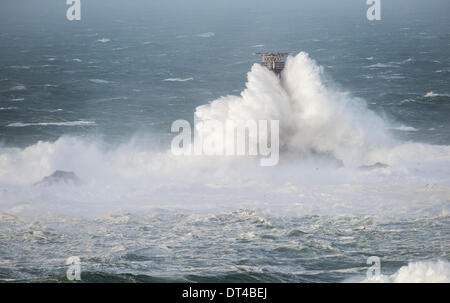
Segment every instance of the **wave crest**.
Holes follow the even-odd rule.
[[[369,160],[370,152],[374,150],[379,146],[386,146],[392,140],[386,131],[385,122],[378,116],[367,108],[363,100],[325,84],[323,69],[312,60],[307,53],[302,52],[294,57],[288,57],[280,79],[271,72],[259,64],[254,64],[248,75],[248,81],[245,89],[240,96],[228,96],[220,98],[207,105],[199,106],[194,114],[199,121],[212,119],[221,121],[232,120],[280,120],[280,147],[285,150],[302,155],[317,154],[328,154],[340,160],[347,165],[361,165]],[[202,136],[210,136],[221,135],[216,133],[209,133]]]
[[[450,264],[448,261],[440,260],[438,261],[428,261],[412,262],[407,265],[400,268],[397,272],[392,275],[381,275],[380,279],[374,280],[370,280],[366,279],[361,282],[370,282],[393,283],[450,283]]]

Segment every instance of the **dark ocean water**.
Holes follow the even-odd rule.
[[[450,4],[445,1],[431,1],[429,5],[385,4],[382,21],[370,22],[365,18],[365,1],[337,6],[328,2],[261,6],[256,3],[187,4],[173,3],[84,3],[81,22],[65,21],[65,4],[49,1],[37,8],[28,1],[1,2],[0,9],[0,281],[65,281],[65,260],[71,256],[81,256],[83,281],[130,282],[337,282],[365,278],[367,256],[380,256],[385,277],[419,279],[429,269],[437,279],[450,280],[450,236],[449,232],[450,180]],[[192,121],[197,107],[227,95],[239,95],[246,85],[247,74],[259,59],[255,51],[287,51],[293,56],[305,51],[323,70],[323,86],[336,87],[359,100],[385,121],[386,132],[399,143],[395,148],[379,146],[389,167],[368,172],[346,167],[338,168],[314,159],[300,160],[282,156],[281,167],[266,171],[244,161],[223,166],[203,158],[186,163],[163,156],[170,147],[170,124],[179,118]],[[85,183],[80,187],[65,185],[38,187],[33,184],[58,169],[74,171]]]
[[[304,50],[322,66],[332,79],[354,95],[365,99],[371,108],[397,122],[416,128],[416,132],[398,132],[399,136],[436,144],[448,144],[450,139],[448,122],[450,62],[448,49],[450,22],[445,16],[431,19],[425,11],[406,12],[402,18],[386,9],[386,18],[377,23],[368,22],[363,13],[365,6],[354,6],[346,16],[337,10],[335,18],[329,19],[332,12],[325,4],[315,9],[292,11],[287,7],[271,12],[251,5],[231,7],[222,14],[214,9],[209,17],[202,9],[196,15],[192,12],[179,16],[176,10],[169,14],[163,8],[157,9],[141,4],[147,10],[136,15],[134,11],[120,13],[111,9],[101,14],[96,10],[91,13],[87,3],[84,18],[79,23],[64,21],[65,14],[57,14],[57,7],[64,12],[64,6],[55,7],[47,20],[40,12],[31,20],[4,21],[0,38],[1,98],[0,139],[6,146],[25,146],[41,140],[54,140],[64,134],[84,135],[89,134],[103,135],[107,140],[124,141],[139,131],[167,133],[174,118],[191,119],[196,107],[228,94],[239,94],[245,84],[246,74],[259,57],[253,54],[259,51],[283,50],[294,54]],[[32,124],[69,122],[86,121],[96,123],[74,127],[33,125],[25,127],[10,127],[14,123]],[[185,82],[168,81],[164,79],[185,79]],[[423,97],[431,91],[438,95],[432,97]],[[273,18],[273,14],[280,14],[284,18]],[[240,15],[230,14],[241,9]],[[20,8],[13,11],[20,16]],[[447,3],[443,8],[449,10]]]

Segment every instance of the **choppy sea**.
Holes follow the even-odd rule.
[[[80,257],[82,282],[366,282],[367,257],[378,256],[381,262],[381,282],[450,282],[450,25],[448,1],[434,1],[417,7],[387,3],[381,21],[369,22],[365,16],[365,2],[332,10],[333,5],[301,4],[287,1],[284,5],[247,3],[189,5],[184,3],[143,3],[101,2],[83,3],[82,21],[66,21],[64,1],[47,1],[32,5],[25,1],[2,1],[0,23],[0,281],[66,281],[67,257]],[[257,160],[247,157],[217,158],[205,156],[181,157],[170,153],[171,123],[178,119],[193,121],[195,115],[225,119],[279,119],[282,147],[279,165],[262,168]],[[290,54],[280,80],[258,65],[258,51],[284,51]],[[35,184],[57,170],[74,172],[81,181],[79,185],[63,183]]]

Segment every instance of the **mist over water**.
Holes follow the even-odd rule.
[[[350,5],[348,12],[337,11],[338,16],[348,16],[350,21],[334,28],[327,18],[307,19],[301,11],[316,11],[311,3],[295,14],[290,1],[285,8],[257,11],[248,3],[235,18],[212,11],[217,23],[201,10],[184,15],[179,21],[169,13],[165,19],[157,16],[172,9],[160,3],[133,18],[115,11],[118,4],[111,5],[108,19],[98,10],[86,12],[86,20],[75,26],[61,23],[66,32],[63,36],[50,24],[64,21],[50,18],[48,23],[30,18],[24,26],[2,25],[0,54],[0,280],[39,280],[64,281],[66,258],[76,254],[82,258],[84,281],[184,281],[365,282],[367,256],[379,256],[382,263],[382,282],[449,282],[450,132],[448,116],[450,103],[448,83],[450,64],[447,51],[449,23],[436,17],[436,22],[412,10],[413,19],[392,19],[388,8],[383,23],[369,25],[357,8]],[[261,167],[256,157],[174,156],[170,150],[170,125],[175,119],[200,120],[280,120],[280,162],[274,167]],[[280,79],[257,63],[253,51],[280,50],[291,52]],[[74,172],[81,181],[79,185],[64,182],[48,185],[36,183],[58,170]],[[285,16],[271,22],[273,13]],[[212,131],[205,136],[220,136]]]

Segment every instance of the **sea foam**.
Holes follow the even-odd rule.
[[[367,109],[364,100],[352,97],[349,93],[324,85],[324,78],[323,69],[312,60],[307,53],[303,52],[294,57],[288,57],[285,68],[281,76],[281,80],[268,70],[259,64],[254,65],[248,75],[248,81],[245,89],[240,96],[228,96],[220,98],[206,105],[201,106],[196,109],[195,116],[199,121],[212,119],[221,121],[232,120],[280,120],[280,145],[283,150],[302,156],[314,154],[324,154],[332,156],[347,165],[360,165],[366,163],[369,159],[371,152],[379,146],[386,146],[392,142],[389,134],[385,130],[385,122],[373,112]],[[222,134],[206,133],[204,137]]]
[[[407,265],[400,268],[398,271],[391,275],[382,275],[376,279],[364,279],[360,282],[369,283],[377,282],[382,283],[450,283],[450,262],[443,260],[437,261],[427,261],[411,262]]]
[[[260,167],[257,159],[246,157],[174,156],[170,150],[170,142],[158,145],[154,139],[149,143],[140,142],[140,135],[120,144],[106,146],[97,138],[65,135],[53,142],[39,142],[24,148],[0,148],[0,184],[11,191],[3,192],[3,199],[9,203],[0,204],[0,211],[18,214],[22,212],[38,213],[47,211],[90,215],[110,213],[115,210],[139,211],[143,209],[170,208],[214,212],[239,208],[267,209],[274,213],[293,215],[375,215],[381,217],[425,217],[448,213],[450,147],[411,142],[403,142],[392,139],[388,132],[389,124],[367,108],[364,101],[332,86],[330,81],[325,82],[322,68],[305,53],[287,59],[286,67],[280,79],[259,64],[255,64],[249,73],[245,90],[238,96],[226,96],[199,107],[195,111],[196,119],[240,120],[280,120],[280,142],[282,146],[279,164],[269,169]],[[73,171],[85,182],[83,186],[71,189],[54,187],[45,189],[28,187],[57,170]],[[22,123],[17,122],[9,127],[42,126],[50,125],[63,126],[93,125],[92,121],[75,121]],[[385,164],[382,169],[359,169],[361,165],[371,166],[379,162]],[[211,131],[208,136],[218,135]],[[42,191],[47,192],[41,200]]]
[[[39,126],[77,126],[92,125],[96,125],[95,121],[91,121],[79,120],[80,121],[75,121],[55,122],[45,122],[27,123],[17,122],[8,124],[7,127],[18,127]]]

